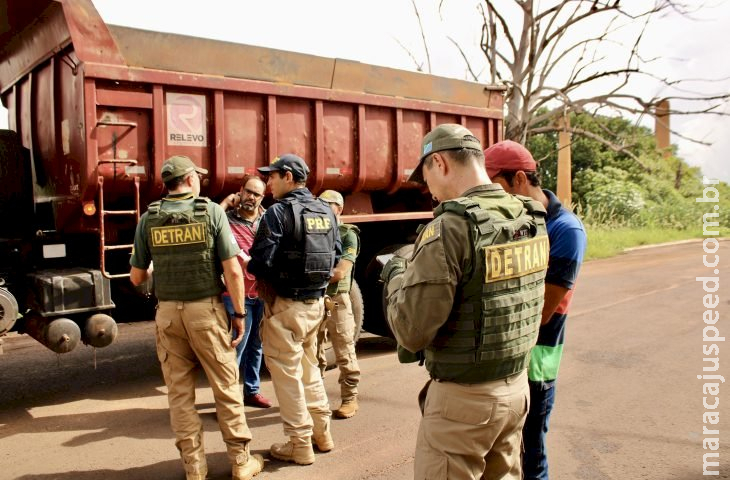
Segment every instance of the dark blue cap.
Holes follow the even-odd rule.
[[[309,173],[309,169],[302,158],[293,154],[285,154],[275,158],[269,166],[264,167],[260,167],[256,170],[264,174],[267,174],[274,171],[285,172],[291,172],[295,180],[301,181],[306,180],[307,176]]]

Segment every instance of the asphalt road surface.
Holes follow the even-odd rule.
[[[702,373],[703,286],[694,277],[713,275],[702,263],[701,243],[638,250],[615,258],[586,263],[580,276],[569,321],[565,351],[548,443],[552,479],[621,480],[646,479],[702,479],[703,399],[702,384],[695,376]],[[121,325],[119,339],[114,345],[96,352],[82,345],[69,355],[57,356],[26,336],[12,335],[4,340],[5,355],[0,356],[0,479],[84,480],[184,479],[169,423],[165,389],[154,350],[153,325],[150,321]],[[367,335],[357,345],[362,373],[360,413],[349,420],[333,420],[334,451],[318,455],[314,465],[303,467],[272,460],[267,453],[271,443],[284,440],[277,406],[265,410],[246,407],[248,421],[254,435],[252,448],[268,460],[260,479],[412,479],[413,455],[419,415],[415,397],[428,377],[422,367],[398,364],[392,340]],[[201,378],[196,399],[206,430],[205,442],[211,479],[231,478],[225,450],[216,422],[210,389]],[[730,243],[723,242],[720,252],[719,331],[730,337]],[[730,382],[721,386],[720,425],[721,450],[721,474],[718,478],[730,478]],[[325,377],[332,408],[340,406],[337,373],[333,370]],[[720,372],[730,381],[730,350],[727,342],[720,344]],[[268,375],[263,375],[262,392],[271,399],[275,398]]]

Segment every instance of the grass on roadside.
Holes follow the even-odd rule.
[[[622,227],[609,229],[587,225],[588,245],[585,259],[587,260],[610,257],[621,253],[624,249],[633,247],[702,237],[702,230],[684,230],[664,229],[653,227],[636,228]]]

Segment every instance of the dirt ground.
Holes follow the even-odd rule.
[[[611,259],[586,263],[579,279],[571,312],[548,444],[552,479],[565,480],[701,479],[702,475],[703,384],[695,376],[702,373],[703,294],[695,277],[709,274],[702,264],[702,244],[690,244],[641,250]],[[152,322],[121,324],[118,342],[98,352],[82,345],[69,354],[57,356],[27,336],[12,335],[4,339],[5,354],[0,357],[0,479],[62,479],[67,480],[184,479],[169,424],[166,392],[155,353]],[[273,460],[266,454],[271,443],[284,440],[277,406],[264,410],[246,407],[248,421],[254,434],[253,449],[268,458],[261,479],[412,479],[414,445],[420,416],[415,398],[428,376],[422,367],[398,364],[393,341],[367,334],[357,346],[362,372],[361,410],[353,419],[332,421],[336,450],[318,455],[315,464],[304,468]],[[224,447],[217,427],[210,389],[201,377],[197,402],[206,430],[205,442],[212,479],[231,478]],[[723,242],[719,252],[721,285],[718,329],[730,337],[730,289],[730,243]],[[720,397],[721,476],[711,478],[730,478],[728,384],[723,384]],[[340,406],[336,369],[326,375],[326,385],[332,407]],[[720,372],[730,379],[725,343],[720,345]],[[270,398],[275,398],[270,380],[265,373],[261,391]]]

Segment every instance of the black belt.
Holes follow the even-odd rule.
[[[291,289],[287,289],[282,292],[281,293],[277,292],[278,296],[291,299],[296,301],[300,301],[317,300],[323,298],[325,291],[324,289],[314,290],[308,290],[292,291]]]

